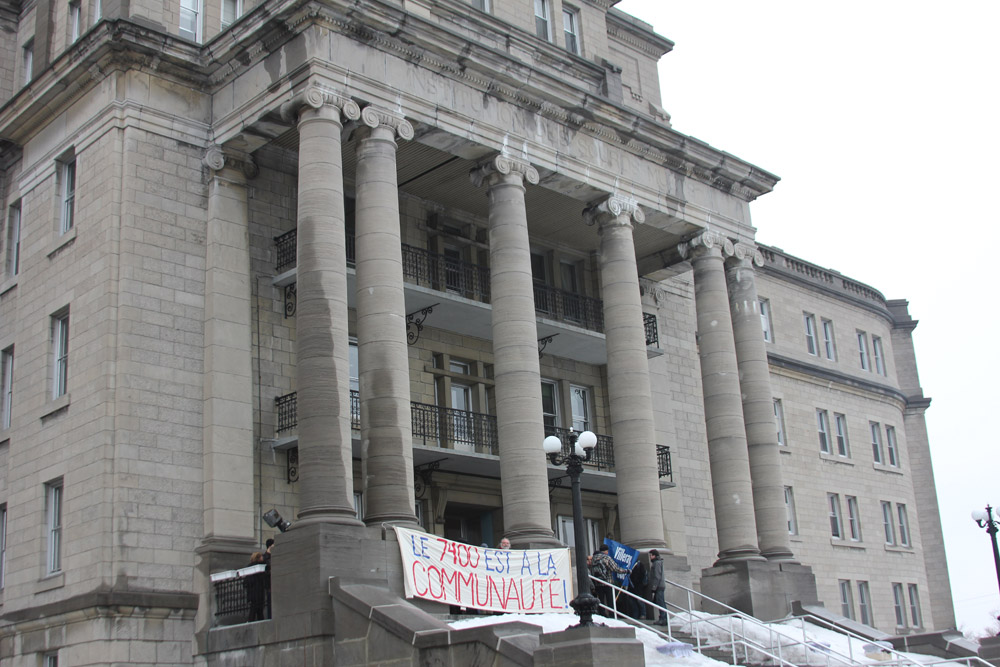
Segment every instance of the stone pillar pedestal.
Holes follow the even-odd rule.
[[[572,627],[560,632],[539,635],[539,645],[534,654],[534,666],[541,667],[629,665],[636,666],[645,664],[643,644],[635,638],[635,628],[612,628],[599,625],[593,625],[585,627]]]
[[[632,201],[611,197],[585,212],[588,222],[599,224],[600,246],[600,270],[607,354],[608,384],[622,542],[638,549],[655,548],[666,552],[657,468],[655,434],[643,315],[634,247],[632,219],[640,224],[645,218],[640,208]]]
[[[474,184],[488,187],[492,322],[496,404],[499,441],[505,534],[515,546],[546,548],[560,546],[551,529],[546,461],[542,447],[544,437],[536,320],[530,258],[530,247],[524,196],[524,181],[538,183],[538,173],[531,165],[500,155],[483,164],[471,173]]]
[[[362,470],[365,499],[365,522],[371,526],[387,522],[404,522],[415,526],[411,410],[399,215],[395,135],[405,139],[413,138],[412,126],[400,116],[369,106],[361,112],[363,124],[357,131],[356,208],[356,296],[361,418]]]
[[[281,108],[284,117],[297,120],[300,139],[299,149],[297,259],[297,329],[298,409],[300,510],[293,531],[312,521],[336,522],[357,525],[353,503],[353,473],[352,469],[346,253],[341,146],[341,113],[356,120],[361,114],[356,104],[349,99],[315,87],[299,95]]]
[[[756,560],[732,562],[702,569],[701,592],[705,595],[764,621],[782,619],[791,612],[793,602],[800,602],[804,605],[818,605],[816,582],[811,568],[795,563]],[[702,611],[719,614],[731,613],[723,607],[706,603]]]
[[[723,261],[723,250],[728,255],[733,253],[732,243],[713,232],[706,232],[678,248],[682,256],[690,259],[694,269],[695,302],[710,466],[716,523],[720,552],[717,564],[750,559],[761,559],[757,541],[751,480],[734,338]]]
[[[784,486],[774,414],[774,403],[765,344],[762,333],[759,304],[755,283],[754,263],[763,266],[763,257],[756,248],[736,243],[734,255],[725,262],[742,399],[744,420],[748,447],[758,541],[761,554],[770,560],[794,561],[789,535],[784,494]]]

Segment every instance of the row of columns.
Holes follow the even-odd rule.
[[[790,545],[780,459],[774,417],[767,358],[762,333],[754,267],[764,264],[761,253],[751,246],[735,243],[710,230],[679,246],[680,255],[690,260],[693,268],[698,337],[711,476],[719,547],[719,564],[747,560],[795,561]]]
[[[347,286],[341,142],[344,120],[357,121],[356,238],[357,333],[359,352],[365,523],[415,523],[409,386],[396,169],[396,138],[412,139],[413,127],[400,115],[370,106],[362,110],[350,98],[313,86],[282,107],[283,117],[296,122],[299,131],[298,262],[297,298],[300,497],[299,526],[318,521],[354,525],[349,396]],[[488,196],[493,347],[505,533],[516,546],[556,546],[551,525],[546,464],[541,444],[544,434],[530,248],[525,200],[525,183],[538,184],[538,172],[528,163],[501,154],[480,165],[470,176]],[[631,221],[642,222],[642,211],[633,203],[611,197],[588,211],[587,221],[599,224],[612,420],[623,541],[636,547],[665,549],[659,492],[648,367]]]

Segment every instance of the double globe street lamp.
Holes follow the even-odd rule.
[[[991,538],[995,564],[998,581],[998,586],[1000,586],[1000,549],[998,549],[997,534],[1000,529],[1000,517],[994,519],[993,512],[993,508],[988,504],[984,510],[976,510],[972,512],[971,516],[980,528],[985,528]]]
[[[559,466],[566,465],[567,472],[571,479],[576,567],[577,573],[577,595],[570,603],[580,618],[579,627],[589,626],[593,624],[592,619],[599,607],[599,600],[590,593],[590,583],[588,570],[580,478],[583,471],[583,463],[590,460],[591,453],[597,443],[597,437],[592,431],[575,432],[571,430],[568,435],[569,454],[560,457],[564,443],[555,435],[546,437],[543,442],[543,448],[552,464]]]

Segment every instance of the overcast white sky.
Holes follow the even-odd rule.
[[[973,629],[984,627],[1000,612],[1000,598],[989,537],[971,521],[970,511],[1000,502],[996,481],[1000,471],[997,430],[987,427],[987,419],[998,410],[996,392],[1000,371],[996,262],[1000,246],[996,194],[1000,180],[1000,61],[996,31],[1000,23],[1000,3],[991,0],[933,3],[922,0],[842,0],[833,4],[792,0],[622,0],[617,7],[648,22],[677,45],[660,63],[663,106],[672,116],[673,127],[782,177],[774,191],[750,205],[758,240],[871,285],[890,299],[908,298],[911,316],[920,321],[914,336],[923,393],[933,399],[927,417],[958,624]]]

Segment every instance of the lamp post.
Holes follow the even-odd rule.
[[[998,549],[997,536],[1000,520],[994,518],[992,512],[993,508],[988,504],[984,510],[976,510],[972,512],[971,516],[980,528],[985,528],[991,538],[998,583],[1000,587],[1000,549]]]
[[[577,577],[577,595],[570,603],[580,618],[579,628],[592,625],[592,617],[598,611],[599,601],[590,593],[589,576],[586,558],[586,547],[580,478],[583,471],[583,463],[589,460],[593,449],[597,443],[597,437],[592,431],[584,431],[579,434],[571,430],[568,436],[571,453],[561,457],[562,441],[556,436],[545,437],[543,447],[552,464],[559,466],[565,465],[571,481]]]

